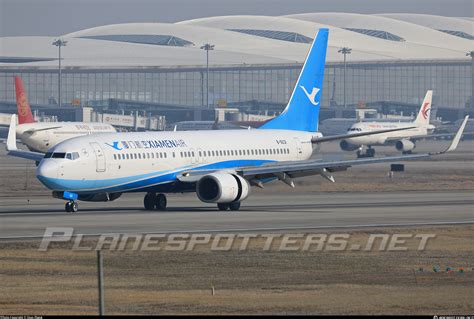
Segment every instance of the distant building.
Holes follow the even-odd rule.
[[[205,18],[170,24],[160,23],[136,23],[101,26],[64,35],[59,38],[69,42],[62,49],[62,100],[64,104],[79,105],[97,105],[104,101],[112,99],[200,108],[206,106],[207,83],[206,52],[199,48],[207,42],[216,47],[209,53],[209,105],[230,104],[235,108],[252,101],[268,105],[285,105],[316,32],[321,27],[329,27],[330,33],[325,82],[322,101],[322,107],[342,105],[344,100],[344,70],[343,55],[337,51],[347,46],[353,50],[347,57],[346,84],[346,102],[351,107],[386,101],[419,107],[427,89],[434,89],[434,106],[458,109],[464,108],[470,99],[473,89],[473,66],[471,58],[465,54],[474,50],[473,22],[466,19],[412,14],[387,14],[375,15],[336,13],[310,13],[281,17],[255,16],[233,16]],[[32,36],[30,37],[0,37],[0,104],[14,102],[13,75],[22,75],[31,104],[54,104],[58,101],[57,48],[51,44],[58,37]]]

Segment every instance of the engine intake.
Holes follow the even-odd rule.
[[[346,141],[347,140],[343,140],[340,142],[340,146],[342,150],[347,151],[353,151],[359,148],[359,146],[357,145],[352,144]]]
[[[405,140],[401,140],[397,141],[395,145],[397,150],[400,151],[404,152],[408,152],[414,149],[415,147],[415,143],[412,142],[412,141],[404,139]]]
[[[208,203],[227,203],[239,201],[246,199],[250,192],[250,187],[247,181],[239,175],[227,173],[215,173],[213,174],[205,175],[197,182],[196,191],[198,198],[202,201]]]

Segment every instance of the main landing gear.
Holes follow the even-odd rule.
[[[218,203],[217,205],[219,210],[222,211],[226,211],[230,209],[232,211],[237,211],[240,209],[241,203],[239,202],[233,202],[229,203]]]
[[[146,210],[155,210],[153,209],[160,210],[166,210],[167,203],[167,199],[165,195],[163,194],[147,193],[144,198],[144,206]]]
[[[74,201],[67,201],[65,205],[65,211],[69,213],[76,213],[78,210],[78,203]]]
[[[361,151],[362,150],[358,150],[357,153],[357,158],[370,158],[375,156],[375,149],[369,146],[366,151],[364,155]]]

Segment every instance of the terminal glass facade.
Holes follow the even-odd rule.
[[[385,101],[409,104],[420,104],[427,89],[434,89],[434,105],[441,107],[464,108],[471,95],[473,83],[471,61],[436,61],[418,62],[376,63],[348,63],[346,73],[346,101],[349,106]],[[95,101],[105,100],[110,98],[167,104],[199,107],[206,103],[206,67],[194,68],[164,69],[160,68],[138,69],[70,69],[66,67],[62,72],[62,103],[86,105]],[[268,65],[237,67],[211,67],[209,82],[209,101],[212,106],[224,101],[228,103],[254,100],[258,101],[284,104],[288,100],[301,68],[301,63],[290,65]],[[15,102],[13,75],[22,76],[31,104],[54,104],[58,95],[58,69],[49,69],[18,67],[0,68],[0,102]],[[342,105],[344,100],[344,68],[342,63],[335,64],[327,63],[322,102],[322,106]]]

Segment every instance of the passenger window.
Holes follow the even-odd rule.
[[[115,153],[113,156],[114,160],[117,160],[117,157]],[[69,153],[68,155],[70,155]]]
[[[163,153],[165,159],[166,157],[167,159],[167,153]]]

